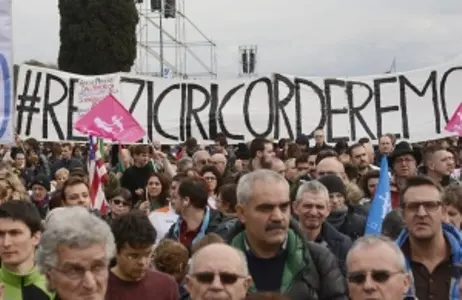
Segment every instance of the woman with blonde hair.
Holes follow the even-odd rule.
[[[25,200],[30,199],[25,188],[21,181],[17,175],[11,171],[4,174],[4,176],[0,177],[0,202],[3,202],[11,200]]]

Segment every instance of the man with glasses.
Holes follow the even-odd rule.
[[[175,300],[179,299],[179,292],[177,284],[173,278],[165,274],[151,269],[151,264],[152,254],[156,237],[156,232],[147,215],[143,211],[134,210],[112,221],[112,232],[114,236],[117,250],[116,259],[116,265],[110,271],[106,296],[107,300],[142,299]]]
[[[363,300],[372,299],[391,300],[412,299],[414,298],[404,298],[410,286],[410,276],[406,269],[406,261],[399,247],[389,238],[371,235],[360,238],[356,241],[347,256],[347,277],[350,299],[353,300]]]
[[[186,288],[190,294],[190,300],[216,299],[239,300],[244,299],[252,281],[248,271],[246,259],[243,253],[226,244],[216,243],[204,247],[195,253],[192,258],[188,274],[186,277]]]
[[[198,171],[199,171],[206,165],[210,162],[210,159],[211,157],[208,151],[204,150],[198,150],[193,154],[192,159],[193,163],[193,167]]]
[[[57,293],[56,299],[82,299],[103,300],[107,289],[108,271],[109,263],[115,252],[114,238],[107,223],[84,208],[80,207],[63,207],[56,213],[51,212],[45,224],[45,229],[41,237],[36,253],[36,263],[38,268],[47,278],[48,287]]]
[[[393,175],[391,182],[391,203],[393,209],[400,207],[400,192],[402,188],[404,188],[407,178],[417,175],[417,166],[421,163],[422,157],[420,150],[412,147],[409,143],[403,141],[398,143],[391,154],[388,156],[389,168],[392,171]]]
[[[405,187],[401,190],[401,203],[403,210],[403,218],[406,227],[398,237],[397,242],[406,257],[406,265],[412,273],[414,285],[410,288],[409,295],[415,295],[419,300],[434,299],[445,299],[454,300],[459,299],[459,283],[453,265],[460,264],[462,260],[461,237],[456,228],[444,223],[446,216],[446,209],[442,203],[441,187],[429,178],[421,176],[408,177]]]

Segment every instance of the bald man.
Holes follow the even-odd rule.
[[[252,280],[249,275],[245,256],[242,252],[226,244],[216,243],[204,247],[193,255],[186,281],[185,287],[190,294],[190,300],[217,299],[240,300],[244,299],[251,284]]]
[[[281,159],[277,158],[273,158],[271,169],[277,173],[278,173],[285,177],[286,175],[286,167],[284,163]]]
[[[349,183],[349,180],[345,172],[345,169],[343,164],[335,157],[326,157],[319,162],[316,167],[316,178],[319,178],[331,174],[336,175],[342,179],[342,180],[345,184]]]

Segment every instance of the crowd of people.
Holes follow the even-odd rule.
[[[462,260],[462,190],[459,163],[461,146],[457,137],[417,144],[399,141],[391,134],[382,135],[375,147],[369,139],[362,139],[357,143],[337,142],[334,147],[325,143],[323,128],[314,131],[314,144],[305,134],[292,141],[284,139],[276,142],[257,137],[248,144],[228,145],[225,137],[219,133],[213,145],[201,146],[193,137],[178,147],[159,145],[105,145],[103,158],[110,176],[103,186],[108,210],[99,210],[94,208],[87,164],[88,145],[76,143],[39,143],[34,139],[18,140],[15,146],[1,148],[0,177],[0,300],[26,299],[99,300],[145,299],[168,300],[239,300],[250,299],[337,300],[460,299]],[[391,211],[383,218],[382,235],[365,235],[366,222],[380,178],[380,159],[387,156],[390,181]]]

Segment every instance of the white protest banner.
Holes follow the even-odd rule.
[[[14,132],[13,128],[14,106],[13,85],[12,54],[13,50],[12,39],[12,0],[4,0],[0,2],[0,143],[10,144],[14,142]]]
[[[120,78],[119,74],[108,74],[110,75],[98,76],[80,77],[76,86],[76,92],[78,112],[79,116],[82,116],[90,110],[91,108],[110,94],[116,95],[119,91]]]
[[[393,133],[399,138],[413,142],[449,136],[443,129],[449,117],[462,100],[462,60],[429,68],[402,73],[353,78],[309,78],[277,74],[251,79],[221,80],[171,80],[121,73],[117,97],[147,132],[147,138],[166,144],[176,144],[192,136],[201,141],[211,140],[219,132],[224,133],[231,142],[248,141],[257,136],[277,139],[284,138],[293,138],[302,133],[311,135],[318,126],[325,128],[327,142],[335,142],[341,139],[356,141],[363,137],[368,137],[373,140],[386,133]],[[21,136],[32,136],[41,141],[86,140],[72,129],[76,119],[76,112],[81,109],[75,87],[83,77],[59,71],[22,65],[18,78],[17,115],[17,127]]]

